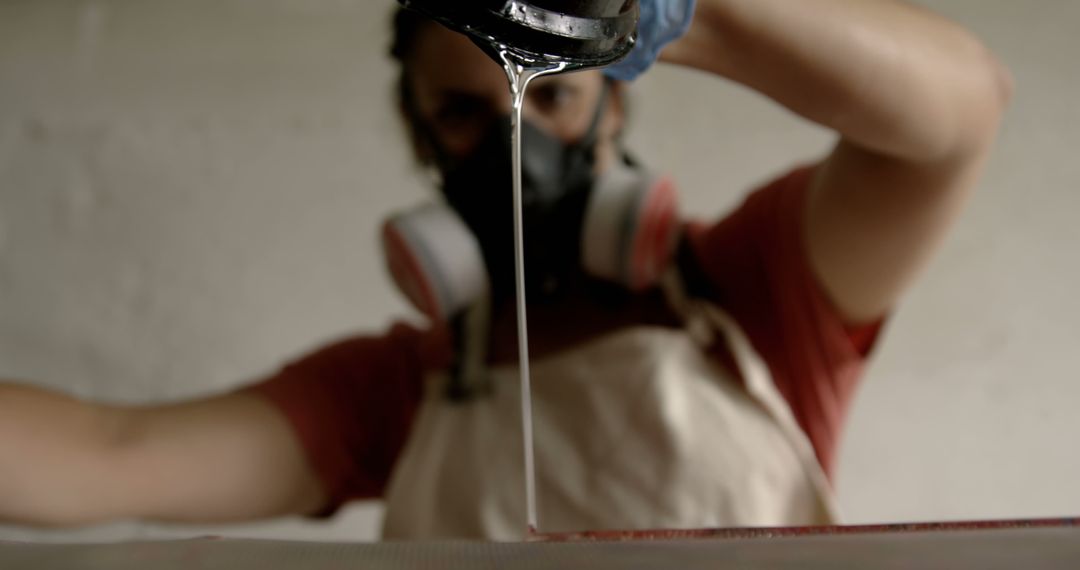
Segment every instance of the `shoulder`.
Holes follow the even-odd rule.
[[[397,322],[382,333],[350,336],[330,343],[288,364],[283,370],[287,372],[313,369],[343,372],[363,373],[392,370],[412,374],[421,374],[444,366],[449,357],[450,343],[448,334],[441,328],[421,328],[405,322]]]
[[[690,275],[688,280],[693,293],[710,298],[734,314],[737,320],[744,321],[749,316],[767,313],[775,297],[796,286],[816,285],[810,277],[802,234],[805,195],[815,172],[815,166],[802,166],[757,187],[733,210],[713,220],[690,219],[685,225],[682,266]],[[779,286],[780,290],[764,288],[768,286]],[[783,281],[792,278],[800,278],[795,282]]]
[[[449,338],[440,328],[422,328],[399,321],[381,333],[349,336],[326,344],[288,363],[277,372],[249,389],[268,397],[283,407],[300,407],[306,402],[310,405],[326,405],[360,400],[365,402],[374,397],[385,397],[388,391],[419,393],[421,379],[426,373],[447,366],[451,357]]]
[[[811,270],[804,237],[806,195],[815,172],[813,165],[795,169],[754,190],[738,208],[713,222],[690,222],[686,230],[686,265],[693,266],[689,280],[692,293],[712,301],[736,320],[768,367],[773,380],[813,444],[823,467],[829,472],[835,453],[835,447],[866,358],[874,343],[881,323],[854,326],[846,322]]]
[[[816,169],[813,164],[796,168],[752,190],[739,206],[716,220],[690,220],[686,227],[687,237],[691,245],[703,264],[703,268],[714,277],[722,276],[722,268],[710,263],[716,255],[739,255],[744,258],[763,253],[762,248],[771,245],[801,246],[800,232],[805,208],[805,198]],[[779,242],[787,238],[793,243],[785,244]],[[785,253],[801,253],[795,251]]]
[[[330,498],[322,514],[329,514],[348,500],[380,497],[387,484],[396,458],[404,446],[423,397],[423,379],[427,373],[447,366],[451,356],[449,338],[441,329],[421,328],[399,322],[381,334],[353,336],[330,343],[284,366],[277,372],[243,390],[267,399],[288,421]]]

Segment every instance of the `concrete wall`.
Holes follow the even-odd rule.
[[[136,402],[168,400],[227,389],[274,370],[281,362],[338,335],[382,326],[408,310],[386,278],[373,236],[385,212],[425,198],[424,179],[411,170],[390,100],[391,67],[384,56],[390,2],[362,0],[142,0],[7,0],[0,3],[0,377],[27,379],[87,397]],[[1073,440],[1080,429],[1080,375],[1074,369],[1074,345],[1080,338],[1080,268],[1077,261],[1080,166],[1080,74],[1072,58],[1080,49],[1080,3],[1070,0],[935,0],[926,2],[975,28],[1014,70],[1019,90],[985,184],[948,246],[896,316],[860,395],[844,445],[838,485],[850,521],[1080,514],[1080,458]],[[688,211],[719,213],[739,199],[743,189],[829,147],[830,137],[737,87],[685,70],[659,69],[637,84],[632,143],[654,165],[678,175]],[[75,532],[44,533],[0,527],[0,539],[79,540],[217,534],[361,540],[376,536],[378,506],[359,506],[330,524],[292,521],[224,529],[121,524]]]

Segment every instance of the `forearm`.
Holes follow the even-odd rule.
[[[1007,74],[976,38],[959,26],[923,8],[895,0],[700,0],[690,33],[664,51],[663,60],[719,74],[761,92],[800,115],[832,129],[850,142],[889,157],[929,162],[948,158],[956,153],[977,152],[995,126],[1010,87]]]
[[[0,521],[34,525],[54,526],[86,523],[109,517],[115,489],[107,478],[108,449],[117,430],[118,417],[105,408],[41,389],[11,384],[0,384]]]
[[[91,524],[118,518],[135,518],[187,522],[227,522],[311,512],[325,501],[324,493],[287,421],[270,404],[255,396],[231,394],[170,405],[126,408],[97,405],[31,387],[0,383],[0,521],[26,525],[59,526]]]

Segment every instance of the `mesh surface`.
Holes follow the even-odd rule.
[[[514,543],[485,543],[473,542],[349,544],[218,540],[214,539],[97,545],[0,544],[0,568],[117,570],[153,568],[163,570],[199,568],[204,570],[349,569],[423,570],[428,569],[550,569],[589,568],[594,570],[676,568],[682,569],[753,568],[891,568],[1010,569],[1023,567],[1054,568],[1080,568],[1080,529],[1071,526],[1029,527],[813,534],[782,534],[766,538],[763,533],[748,538],[636,539],[627,534],[622,540]]]

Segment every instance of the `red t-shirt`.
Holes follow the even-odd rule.
[[[768,366],[780,393],[785,397],[802,429],[806,432],[826,473],[832,471],[839,436],[867,355],[881,325],[848,326],[822,290],[809,265],[803,238],[804,203],[813,169],[804,167],[754,192],[738,209],[713,225],[692,223],[686,228],[690,248],[706,284],[706,294],[738,322]],[[446,335],[399,324],[382,335],[348,339],[322,349],[294,363],[248,390],[265,396],[287,416],[330,498],[323,514],[330,514],[347,501],[382,497],[396,461],[407,440],[422,397],[422,379],[426,372],[446,367],[451,357]],[[718,350],[717,359],[728,361],[725,351]]]

